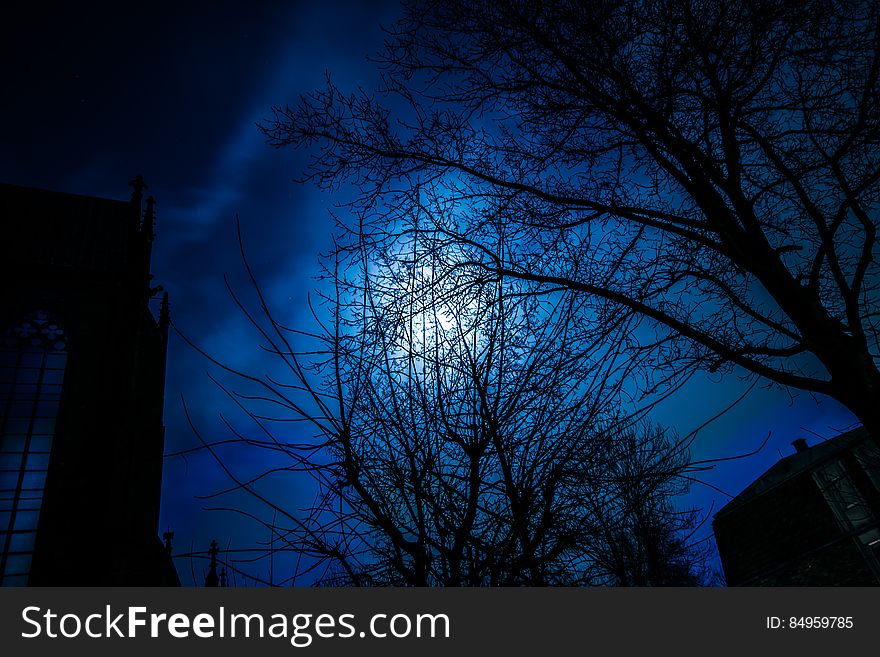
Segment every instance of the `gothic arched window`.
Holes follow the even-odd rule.
[[[60,400],[67,355],[67,336],[49,313],[37,310],[3,333],[0,344],[0,550],[0,584],[7,586],[27,585]]]

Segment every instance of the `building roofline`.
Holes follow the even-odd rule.
[[[113,204],[117,204],[123,207],[129,206],[130,200],[116,199],[98,196],[57,191],[43,188],[0,182],[0,189],[8,190],[13,193],[27,193],[53,196],[60,200],[61,197],[66,197],[71,199],[75,199],[79,202],[95,202]]]
[[[864,427],[858,427],[854,429],[838,435],[784,457],[769,468],[713,515],[714,520],[726,516],[748,503],[774,490],[800,475],[830,460],[846,449],[868,439],[870,435]]]

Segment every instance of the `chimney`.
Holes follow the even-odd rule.
[[[798,438],[793,441],[792,446],[794,447],[796,454],[807,450],[808,446],[806,439],[802,438]]]

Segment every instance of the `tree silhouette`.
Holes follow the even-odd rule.
[[[654,358],[644,389],[655,390],[699,368],[725,372],[733,370],[774,383],[830,396],[848,408],[876,436],[880,436],[877,243],[880,117],[878,3],[825,0],[665,0],[574,2],[438,0],[409,4],[406,16],[390,33],[381,61],[385,85],[379,99],[365,92],[344,96],[332,83],[291,107],[278,107],[261,128],[274,146],[317,146],[307,177],[330,189],[352,182],[359,193],[353,202],[363,230],[381,240],[391,232],[410,230],[417,220],[430,225],[434,252],[446,271],[469,272],[472,284],[491,285],[500,278],[521,280],[538,296],[562,290],[579,295],[580,324],[632,317],[639,356]],[[499,252],[493,240],[502,232],[506,247]]]
[[[591,466],[601,484],[592,491],[586,503],[591,512],[593,527],[586,579],[591,583],[618,586],[667,586],[702,585],[714,580],[707,575],[706,563],[710,555],[708,549],[693,539],[702,522],[696,509],[680,510],[673,507],[673,500],[687,492],[688,480],[680,475],[692,469],[688,453],[677,444],[668,430],[643,423],[618,432],[603,445],[607,451],[602,458],[593,460]]]
[[[245,491],[262,503],[225,506],[255,519],[273,534],[268,550],[294,551],[319,583],[335,585],[685,585],[705,582],[707,550],[694,536],[702,521],[695,511],[677,511],[674,498],[687,490],[693,470],[686,441],[637,419],[620,416],[621,385],[639,364],[618,347],[630,328],[628,323],[604,324],[600,335],[577,327],[578,295],[560,294],[551,301],[524,292],[523,281],[502,279],[491,285],[467,285],[469,275],[440,270],[436,253],[421,251],[422,234],[405,231],[379,249],[357,233],[329,259],[323,307],[314,309],[323,329],[312,335],[286,327],[274,317],[248,265],[257,305],[232,295],[261,337],[261,348],[282,364],[279,374],[261,376],[225,367],[235,382],[217,381],[251,422],[249,428],[228,424],[236,442],[271,453],[273,467],[248,480],[239,476],[215,443],[205,443],[235,483],[230,491]],[[307,474],[313,483],[315,501],[309,506],[278,498],[271,482],[292,472]]]

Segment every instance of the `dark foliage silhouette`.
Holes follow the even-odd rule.
[[[224,506],[259,521],[273,536],[265,551],[297,554],[295,582],[312,580],[329,585],[686,585],[706,582],[708,549],[696,535],[703,521],[698,512],[677,510],[675,497],[686,490],[698,465],[690,462],[689,441],[635,417],[623,418],[618,410],[624,384],[638,365],[619,345],[631,328],[626,322],[606,325],[599,336],[577,326],[578,295],[560,294],[550,301],[525,293],[522,280],[498,280],[492,285],[467,285],[468,275],[439,277],[437,254],[420,251],[421,234],[403,233],[380,249],[357,233],[330,258],[323,304],[314,310],[323,330],[310,334],[284,326],[272,313],[248,266],[255,296],[251,305],[229,290],[260,336],[261,348],[280,364],[279,372],[263,376],[223,366],[231,376],[216,379],[249,420],[246,426],[228,423],[235,443],[269,451],[274,468],[243,479],[217,443],[205,443],[235,483],[228,492],[245,492],[260,501],[259,507],[234,503]],[[279,498],[273,482],[292,473],[307,474],[313,485],[313,504]]]
[[[353,203],[363,231],[378,239],[420,223],[443,270],[468,273],[474,285],[492,285],[501,278],[522,280],[532,294],[575,293],[580,324],[631,321],[635,352],[655,365],[644,370],[643,390],[656,391],[696,370],[731,371],[834,398],[854,413],[875,436],[880,436],[877,243],[880,117],[878,5],[873,2],[759,0],[548,2],[438,0],[410,4],[405,18],[392,30],[380,60],[386,84],[382,94],[342,94],[332,83],[290,107],[280,107],[261,128],[274,146],[314,146],[314,161],[306,177],[331,190],[349,182],[360,191]],[[495,249],[498,234],[504,234],[505,249]]]

